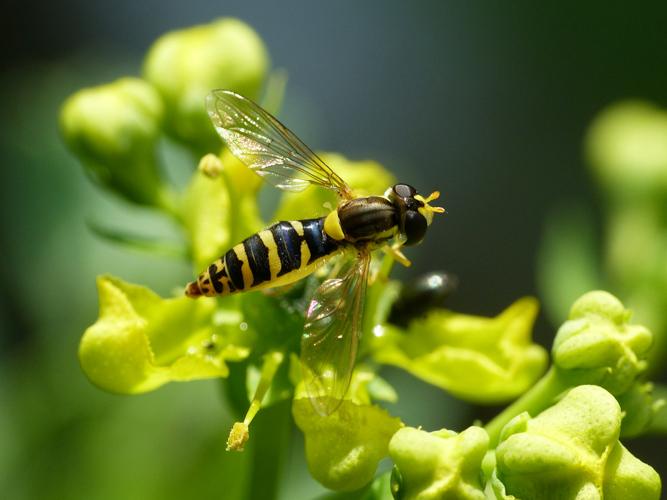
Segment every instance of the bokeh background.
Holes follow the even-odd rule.
[[[169,259],[130,252],[96,238],[86,227],[91,220],[160,230],[160,221],[146,211],[133,209],[93,187],[60,141],[56,121],[61,102],[76,89],[139,73],[144,52],[164,32],[230,15],[250,23],[267,44],[273,66],[287,69],[289,80],[281,118],[312,148],[342,152],[353,159],[375,158],[422,191],[441,190],[449,215],[434,225],[425,244],[409,252],[415,266],[402,274],[406,278],[427,270],[446,269],[459,275],[460,287],[447,306],[463,312],[495,315],[521,295],[539,295],[536,262],[548,215],[558,206],[578,204],[595,223],[601,220],[602,201],[584,162],[583,139],[588,125],[600,110],[619,99],[637,97],[667,106],[667,4],[658,2],[628,5],[593,2],[546,4],[530,2],[457,3],[436,1],[302,2],[193,1],[30,2],[8,1],[3,4],[0,26],[0,166],[2,229],[0,376],[0,495],[4,498],[231,498],[243,471],[243,456],[222,451],[231,420],[222,403],[218,385],[213,381],[170,385],[141,397],[112,396],[93,387],[80,372],[75,352],[83,330],[97,318],[96,275],[108,272],[166,293],[189,278],[188,266]],[[386,374],[403,398],[392,411],[413,425],[458,430],[493,412],[465,405],[413,379],[389,370]],[[283,472],[281,498],[312,498],[325,492],[306,472],[300,434],[294,431],[289,462]],[[635,454],[667,477],[666,439],[644,438],[626,443]],[[540,342],[550,346],[555,324],[541,314],[535,333]],[[171,163],[188,165],[188,158],[167,150]]]

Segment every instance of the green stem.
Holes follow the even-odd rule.
[[[396,299],[400,290],[400,284],[390,281],[388,277],[393,267],[394,259],[388,255],[384,257],[372,284],[368,288],[365,302],[362,329],[364,337],[368,341],[373,334],[373,328],[384,323],[389,313],[392,304]],[[360,357],[365,354],[367,342],[361,346]]]
[[[229,198],[229,206],[236,208],[236,214],[230,212],[228,222],[230,230],[231,240],[236,241],[243,237],[249,236],[241,233],[240,229],[240,216],[237,214],[240,207],[241,198],[236,190],[232,188],[233,184],[227,171],[223,168],[221,175],[224,182]]]
[[[252,468],[249,479],[246,498],[250,500],[271,500],[278,497],[279,490],[283,467],[289,450],[291,435],[291,400],[286,400],[264,409],[255,419],[253,423],[252,452]],[[221,497],[224,498],[224,492]]]
[[[262,107],[274,115],[278,115],[283,103],[288,76],[287,71],[281,67],[271,72],[267,80],[265,93],[261,102]]]
[[[253,397],[251,401],[243,422],[236,422],[230,432],[227,443],[227,450],[242,451],[250,436],[249,427],[251,423],[259,411],[263,400],[271,386],[276,372],[284,359],[284,354],[277,351],[273,351],[266,354],[263,359],[262,368],[259,381]]]
[[[667,435],[667,404],[664,404],[655,414],[650,424],[646,430],[645,434],[652,435]],[[653,395],[654,400],[662,400],[667,402],[667,386],[660,384],[654,384]]]
[[[525,411],[534,416],[552,404],[555,398],[570,387],[570,386],[562,381],[554,367],[551,367],[547,373],[528,391],[488,423],[485,428],[490,437],[490,447],[495,449],[500,438],[500,434],[504,426],[513,418],[517,415]]]
[[[266,354],[263,362],[260,380],[255,392],[254,396],[244,420],[245,425],[249,425],[261,407],[262,402],[272,383],[274,376],[284,359],[283,352],[273,351]]]
[[[162,186],[158,191],[156,197],[155,206],[168,215],[179,224],[183,225],[183,219],[180,211],[177,193],[174,190],[167,186]]]

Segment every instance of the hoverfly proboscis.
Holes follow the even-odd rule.
[[[217,296],[290,284],[310,274],[334,256],[341,257],[332,274],[317,289],[307,309],[301,345],[302,374],[307,393],[316,411],[322,415],[329,415],[339,407],[350,385],[361,331],[363,309],[372,251],[381,248],[405,266],[411,265],[400,249],[421,242],[435,214],[444,212],[443,208],[429,205],[440,196],[437,191],[425,198],[408,184],[397,184],[387,189],[384,195],[355,198],[349,185],[277,119],[252,101],[228,90],[215,90],[206,99],[207,111],[216,129],[234,156],[276,188],[296,192],[313,185],[336,191],[340,199],[337,207],[325,216],[304,220],[280,221],[238,243],[201,273],[197,280],[188,284],[185,293],[190,297]]]

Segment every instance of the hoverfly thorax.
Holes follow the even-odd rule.
[[[398,215],[398,226],[400,234],[405,238],[404,246],[409,246],[416,245],[422,241],[426,233],[427,228],[432,223],[433,213],[443,213],[445,208],[432,206],[428,203],[438,198],[440,194],[437,190],[426,198],[418,194],[415,188],[406,184],[397,184],[386,191],[385,195],[393,204]]]

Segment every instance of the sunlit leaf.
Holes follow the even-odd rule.
[[[469,401],[484,403],[496,403],[515,398],[534,383],[546,367],[547,355],[544,349],[531,341],[531,331],[537,312],[537,302],[531,298],[525,298],[516,302],[494,319],[456,313],[444,310],[434,310],[424,318],[413,321],[406,332],[390,325],[383,327],[381,334],[374,338],[371,348],[373,357],[379,362],[400,367],[420,378]]]

